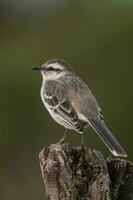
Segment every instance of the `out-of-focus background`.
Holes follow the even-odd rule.
[[[133,82],[133,3],[129,0],[96,1],[77,0],[1,0],[0,3],[0,195],[2,200],[22,200],[38,200],[44,199],[44,189],[39,166],[38,158],[38,154],[42,147],[58,141],[64,131],[64,128],[55,123],[46,111],[40,99],[39,91],[41,84],[41,75],[31,70],[34,66],[39,65],[51,58],[62,58],[68,61],[75,69],[90,87],[95,95],[100,105],[103,109],[104,117],[109,127],[123,146],[129,155],[128,159],[132,161],[133,143],[132,125],[133,123]],[[110,155],[107,149],[91,128],[85,131],[85,144],[103,152],[106,157]],[[80,137],[77,133],[73,132],[67,137],[67,141],[75,145],[80,144]]]

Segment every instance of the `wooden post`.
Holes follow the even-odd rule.
[[[69,144],[62,144],[64,145],[56,144],[52,144],[41,151],[39,155],[41,170],[46,192],[47,196],[49,200],[133,200],[133,164],[130,162],[123,159],[115,158],[106,161],[101,153],[97,151],[93,150],[89,148],[74,147]]]

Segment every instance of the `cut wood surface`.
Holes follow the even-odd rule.
[[[123,159],[117,158],[112,158],[105,160],[102,154],[98,151],[89,148],[83,147],[75,147],[68,144],[61,144],[63,145],[57,143],[43,148],[39,155],[40,165],[43,179],[45,187],[45,191],[47,196],[47,199],[52,200],[133,200],[133,163],[129,161]]]

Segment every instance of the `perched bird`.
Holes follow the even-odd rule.
[[[122,147],[112,134],[105,124],[100,108],[95,98],[92,93],[88,87],[83,81],[75,72],[69,64],[63,60],[57,59],[51,59],[42,65],[38,67],[33,68],[34,70],[38,70],[41,72],[43,79],[41,90],[41,98],[46,108],[49,112],[53,119],[58,123],[66,128],[67,130],[65,134],[61,140],[61,142],[64,142],[65,136],[68,130],[72,129],[80,133],[83,139],[83,132],[84,128],[90,125],[96,132],[101,138],[106,145],[114,156],[119,157],[126,157],[127,155]]]

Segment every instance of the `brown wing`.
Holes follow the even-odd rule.
[[[47,81],[45,86],[44,95],[45,100],[51,109],[58,115],[68,124],[75,129],[80,132],[82,132],[82,126],[75,111],[75,110],[68,99],[66,95],[66,91],[65,87],[61,85],[61,84],[56,81]]]

